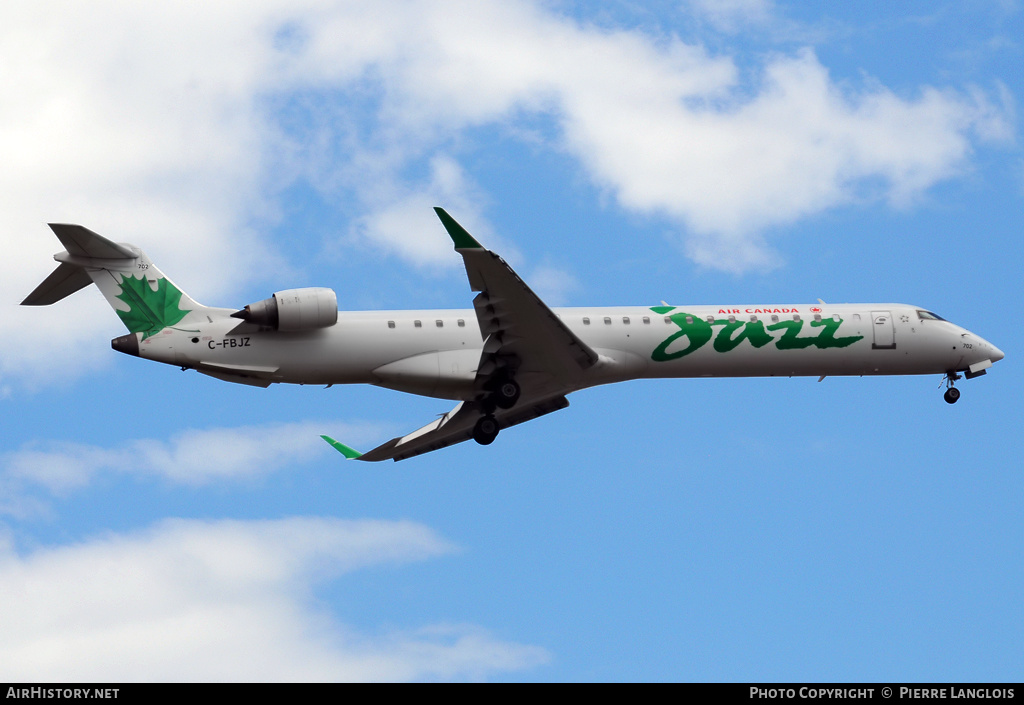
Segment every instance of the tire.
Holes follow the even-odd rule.
[[[947,403],[952,404],[956,403],[959,399],[961,395],[960,391],[954,387],[950,387],[944,394],[944,399]]]
[[[491,444],[495,439],[500,431],[499,426],[494,416],[490,415],[484,415],[476,423],[473,430],[473,438],[478,444],[485,445]]]
[[[521,390],[518,384],[512,380],[508,380],[501,383],[492,394],[495,405],[499,408],[504,409],[508,409],[516,404],[521,394]]]

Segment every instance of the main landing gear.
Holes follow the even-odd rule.
[[[476,423],[473,429],[473,437],[476,442],[482,445],[489,445],[494,441],[498,434],[500,427],[494,415],[495,409],[510,409],[515,405],[520,397],[521,391],[519,384],[508,376],[499,380],[490,393],[482,402],[484,414]]]
[[[944,394],[944,400],[949,404],[953,404],[957,402],[961,395],[960,391],[954,387],[954,383],[962,377],[954,371],[947,372],[945,381],[947,386],[947,390]]]
[[[473,429],[473,437],[476,442],[482,445],[488,445],[492,443],[497,436],[500,429],[496,419],[492,414],[488,414],[481,417],[476,423]]]
[[[515,405],[520,396],[521,390],[519,386],[514,380],[509,379],[500,383],[492,393],[491,397],[495,405],[499,408],[504,409],[508,409]]]

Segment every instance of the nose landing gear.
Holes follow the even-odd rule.
[[[962,377],[954,371],[949,371],[946,375],[945,381],[947,388],[946,392],[944,394],[944,400],[949,404],[953,404],[957,402],[961,395],[960,391],[954,387],[954,382],[962,378]]]

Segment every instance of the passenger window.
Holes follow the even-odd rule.
[[[389,321],[388,322],[388,328],[390,329],[394,329],[396,325],[395,322],[396,321],[391,320]]]
[[[820,314],[815,314],[814,316],[814,320],[815,322],[819,322],[823,319],[822,318]]]
[[[418,328],[422,327],[422,324],[420,320],[415,320],[414,323],[414,327]]]
[[[772,315],[771,318],[771,322],[773,323],[777,323],[779,322],[779,318],[778,315]]]
[[[708,315],[706,318],[707,322],[713,324],[715,321],[715,317],[712,315]]]
[[[465,323],[464,319],[458,319],[457,323],[458,327],[465,327]]]
[[[672,323],[671,318],[670,316],[665,316],[664,318],[664,322],[667,324],[671,324]],[[689,321],[689,319],[691,317],[687,317]]]
[[[606,325],[610,325],[612,321],[610,317],[604,317],[604,322]]]
[[[583,324],[586,325],[590,325],[591,322],[589,317],[583,317]]]
[[[436,320],[436,326],[439,328],[443,327],[443,321],[441,320]]]
[[[650,319],[648,316],[644,316],[643,319],[642,318],[644,324],[650,324]]]
[[[861,318],[860,314],[856,313],[852,315],[852,317],[854,321],[859,321],[862,319]]]
[[[687,315],[685,318],[686,322],[688,325],[692,325],[694,323],[694,319],[692,315]]]
[[[751,315],[749,319],[752,322],[756,322],[758,319],[756,315]]]
[[[801,319],[799,314],[794,314],[793,316],[793,320],[796,321],[800,321]]]
[[[839,314],[833,314],[832,316],[833,320],[837,322],[841,322],[841,318]]]
[[[728,318],[728,322],[731,323],[735,323],[736,321],[736,317],[733,315],[729,315]]]
[[[623,324],[630,324],[630,320],[629,317],[624,316],[622,320],[623,322]]]

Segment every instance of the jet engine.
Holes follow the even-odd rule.
[[[316,287],[293,289],[276,292],[270,298],[251,304],[231,315],[251,323],[281,331],[297,331],[324,328],[332,326],[336,323],[338,316],[337,296],[332,289]]]

